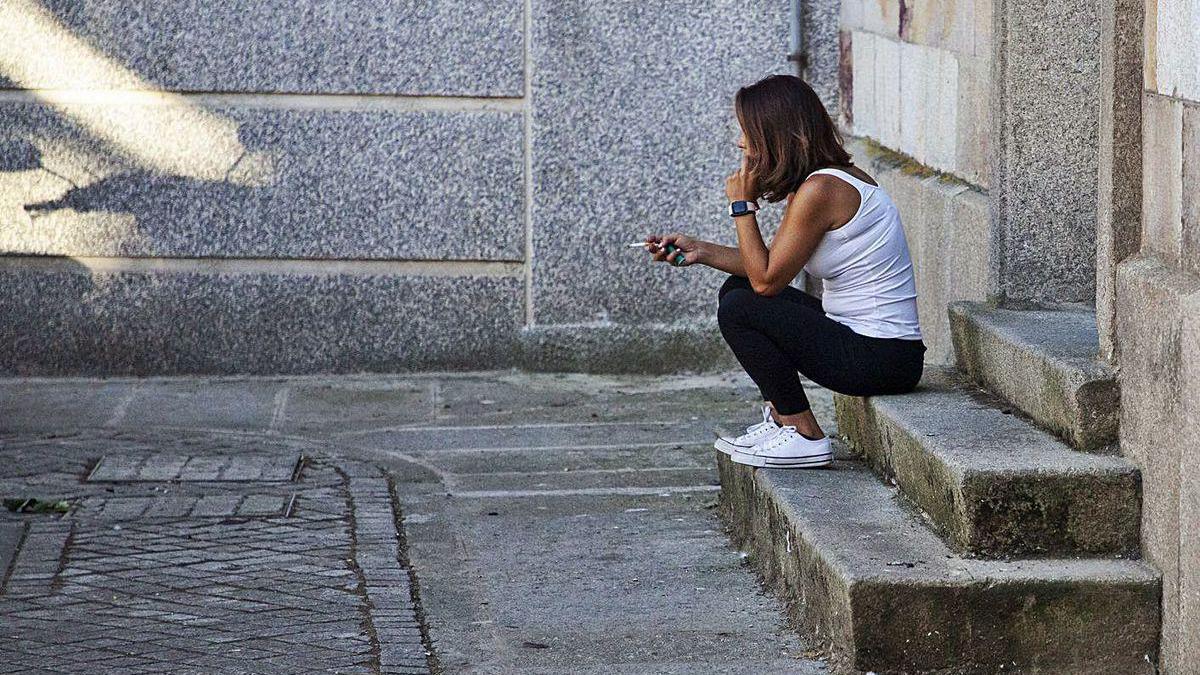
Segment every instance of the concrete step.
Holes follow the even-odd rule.
[[[1080,453],[1020,417],[1003,412],[1003,403],[961,380],[950,368],[929,367],[917,391],[899,396],[835,397],[839,431],[879,474],[894,480],[905,495],[930,517],[932,523],[956,550],[981,556],[1110,555],[1135,555],[1139,548],[1141,491],[1140,474],[1135,467],[1119,457]]]
[[[751,562],[786,603],[791,616],[806,632],[821,636],[832,655],[835,671],[890,673],[1119,673],[1123,675],[1153,672],[1159,625],[1160,582],[1156,571],[1139,561],[1099,559],[997,561],[959,557],[861,463],[838,461],[831,470],[757,470],[738,465],[717,452],[722,487],[720,505],[736,544],[751,554]]]
[[[1018,310],[993,308],[981,303],[959,302],[949,305],[949,317],[958,367],[982,386],[999,395],[1040,425],[1056,434],[1078,449],[1091,452],[1114,452],[1117,439],[1120,396],[1116,373],[1111,367],[1097,360],[1098,340],[1094,309],[1081,307],[1070,307],[1054,310]]]

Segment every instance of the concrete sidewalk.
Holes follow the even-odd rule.
[[[283,379],[13,380],[0,382],[0,491],[11,509],[0,510],[0,672],[263,672],[695,673],[824,672],[824,665],[786,625],[776,600],[762,594],[714,514],[717,487],[710,430],[714,422],[753,422],[754,388],[742,375],[650,378],[502,373]],[[833,423],[826,396],[813,392],[822,421]]]

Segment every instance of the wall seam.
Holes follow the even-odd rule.
[[[533,231],[533,168],[532,113],[533,101],[532,90],[533,70],[532,47],[532,0],[523,0],[524,22],[524,68],[525,72],[524,85],[523,112],[524,179],[525,263],[525,326],[531,327],[536,324],[533,303],[533,260],[534,254]]]
[[[163,90],[114,89],[0,89],[0,103],[26,103],[76,105],[123,105],[176,106],[183,102],[215,107],[234,106],[268,109],[308,109],[475,112],[519,112],[523,110],[523,97],[440,96],[389,94],[294,93],[255,92],[178,92]]]
[[[197,273],[236,275],[252,274],[384,276],[390,275],[458,277],[481,276],[504,277],[519,277],[523,271],[523,263],[498,261],[387,260],[246,258],[73,256],[0,255],[0,273],[12,270],[67,271],[118,272]]]

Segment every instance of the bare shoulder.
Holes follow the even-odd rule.
[[[827,174],[814,174],[804,181],[789,200],[788,211],[804,218],[806,221],[818,223],[825,229],[835,229],[849,221],[859,208],[861,196],[857,188],[841,178]],[[836,167],[862,180],[874,184],[868,175],[855,167]]]
[[[791,203],[795,203],[805,209],[822,209],[835,208],[840,204],[853,201],[857,207],[857,203],[860,197],[857,189],[846,181],[838,177],[826,174],[815,174],[806,179],[792,196]]]

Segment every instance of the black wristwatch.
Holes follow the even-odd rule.
[[[729,216],[736,217],[755,213],[760,209],[756,202],[746,200],[732,201],[729,207]]]

